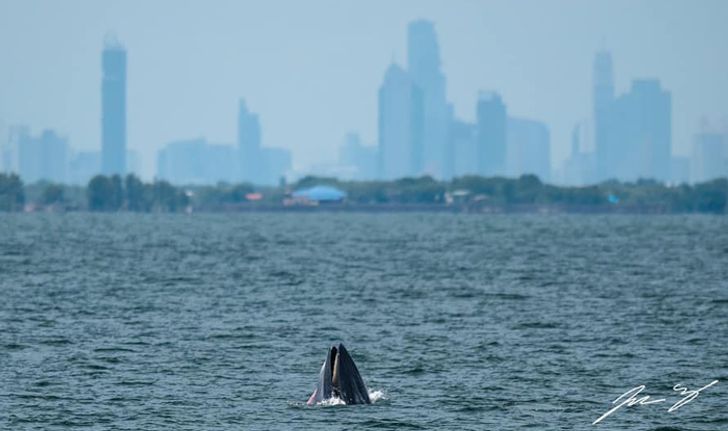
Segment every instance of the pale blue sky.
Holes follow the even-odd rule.
[[[673,149],[678,154],[688,154],[692,134],[698,129],[701,117],[728,119],[728,0],[498,1],[203,1],[54,1],[0,0],[0,125],[27,124],[37,131],[50,126],[67,135],[75,149],[98,149],[100,144],[100,55],[105,34],[112,30],[128,49],[128,145],[142,154],[145,176],[152,176],[156,151],[169,140],[203,136],[215,142],[235,142],[237,98],[245,97],[251,109],[260,113],[264,145],[291,148],[296,168],[335,159],[337,147],[348,130],[359,131],[366,143],[376,143],[377,90],[391,58],[404,63],[407,22],[419,18],[434,20],[438,32],[448,95],[458,116],[472,120],[478,89],[500,91],[511,114],[542,120],[551,127],[553,165],[558,166],[569,151],[571,127],[590,115],[592,62],[595,51],[602,46],[613,52],[617,92],[626,91],[632,78],[657,77],[673,95]]]

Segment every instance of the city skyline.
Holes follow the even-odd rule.
[[[472,102],[466,110],[462,106],[462,96],[451,97],[451,87],[459,88],[456,92],[462,92],[463,80],[451,77],[461,75],[463,67],[467,69],[467,65],[457,65],[447,61],[448,56],[452,55],[452,50],[448,50],[448,40],[452,40],[453,34],[442,30],[442,27],[447,27],[448,17],[433,17],[434,29],[434,34],[422,33],[414,38],[412,32],[404,30],[418,19],[412,19],[406,22],[398,31],[398,36],[389,41],[389,46],[397,46],[404,42],[409,45],[413,38],[423,40],[427,43],[433,43],[438,46],[437,57],[431,59],[425,58],[420,61],[425,64],[435,64],[439,67],[441,62],[443,71],[432,69],[438,72],[430,76],[415,73],[413,76],[415,81],[419,81],[422,86],[428,88],[424,93],[429,94],[425,99],[435,99],[439,102],[434,104],[428,103],[435,106],[424,114],[427,118],[448,115],[442,112],[448,108],[452,110],[451,114],[459,119],[475,123],[477,114],[474,108],[480,89],[492,89],[500,94],[508,110],[508,115],[521,118],[533,118],[546,124],[551,132],[550,169],[559,168],[569,155],[571,144],[571,129],[574,123],[581,118],[588,117],[590,112],[589,106],[592,102],[590,93],[592,86],[592,78],[588,72],[591,67],[591,57],[584,59],[583,63],[587,72],[579,80],[588,79],[585,87],[578,90],[583,95],[587,92],[587,96],[582,98],[580,103],[587,105],[571,118],[568,127],[563,126],[549,119],[552,115],[541,116],[529,113],[530,109],[523,109],[522,102],[518,96],[514,97],[507,84],[498,85],[497,79],[487,85],[473,85],[470,81],[471,94],[467,96]],[[251,101],[261,119],[261,127],[264,131],[265,138],[263,146],[280,147],[293,151],[294,164],[298,172],[306,172],[306,166],[334,161],[341,141],[348,132],[355,132],[361,137],[361,141],[370,145],[377,144],[379,137],[377,133],[372,134],[370,128],[359,126],[353,123],[376,123],[378,115],[376,109],[347,124],[341,124],[341,122],[329,121],[322,115],[320,123],[329,124],[325,133],[309,134],[305,127],[299,128],[298,139],[287,141],[280,138],[281,129],[295,129],[296,121],[289,124],[270,125],[272,117],[278,117],[279,112],[270,109],[271,99],[261,104],[255,103],[256,95],[247,93],[231,91],[226,97],[232,99],[234,104],[241,96]],[[170,137],[160,142],[149,138],[139,139],[139,130],[141,126],[136,122],[132,121],[133,113],[139,109],[138,105],[140,101],[136,100],[133,96],[138,89],[134,89],[133,71],[139,72],[146,64],[137,59],[139,47],[132,49],[127,38],[133,39],[135,32],[123,32],[117,31],[118,36],[128,48],[129,52],[129,103],[128,107],[130,119],[128,123],[129,133],[128,148],[140,152],[145,165],[141,173],[147,178],[155,173],[153,169],[148,168],[150,164],[154,164],[156,159],[155,155],[169,142],[177,141],[196,136],[204,136],[209,142],[234,142],[238,130],[233,130],[233,134],[227,133],[222,137],[220,130],[202,130],[196,133],[189,133],[184,130],[189,128],[189,121],[179,121],[177,134],[169,131]],[[662,84],[662,88],[665,88],[674,95],[675,101],[672,106],[674,123],[671,127],[674,130],[685,129],[681,134],[673,132],[672,154],[690,156],[693,152],[692,145],[696,134],[703,132],[697,125],[699,118],[695,118],[692,121],[696,126],[685,127],[685,115],[679,115],[685,99],[689,94],[677,92],[667,80],[662,78],[662,70],[652,74],[634,76],[629,72],[630,67],[623,68],[619,61],[624,52],[609,48],[615,59],[615,68],[618,72],[613,84],[614,93],[618,95],[628,93],[633,81],[639,79],[643,76],[659,80]],[[16,121],[12,116],[7,114],[9,104],[0,101],[0,119],[6,127],[4,131],[16,124],[28,124],[33,132],[37,134],[41,131],[49,128],[54,130],[61,135],[69,139],[71,147],[83,151],[98,149],[90,139],[78,139],[79,133],[67,128],[56,126],[57,121],[49,121],[43,124],[33,120],[21,121]],[[443,175],[444,166],[431,168],[433,164],[431,154],[439,152],[438,146],[443,144],[436,141],[442,141],[437,137],[437,126],[433,132],[425,134],[425,139],[435,141],[435,143],[429,142],[423,143],[425,150],[422,162],[427,172],[431,172],[438,176]],[[216,115],[223,118],[227,124],[223,127],[229,131],[230,125],[235,126],[235,122],[230,120],[235,114],[234,108],[230,110],[230,104],[225,104],[224,115]],[[405,58],[411,63],[414,51],[405,49],[404,55],[394,56],[398,63],[406,65]],[[721,109],[713,110],[705,109],[712,112],[697,113],[697,117],[701,117],[705,114],[712,118],[721,118],[727,110]],[[323,63],[319,67],[334,66],[339,67],[341,63],[345,63],[349,57],[338,56],[338,58],[332,59],[327,63]],[[507,63],[508,57],[504,56],[499,58],[494,56],[490,58],[493,68],[497,68],[498,64]],[[297,105],[300,101],[295,92],[289,96],[287,101],[292,105]],[[304,96],[306,91],[303,87],[310,86],[318,87],[316,82],[308,83],[301,80],[300,85]],[[466,9],[473,7],[463,3],[460,8],[456,8],[459,12],[455,15],[460,18]],[[372,76],[366,76],[366,81],[381,80],[382,71]],[[357,103],[349,103],[338,109],[343,112],[348,112]],[[201,89],[195,88],[195,81],[189,81],[194,87],[181,89],[196,94]],[[360,87],[359,81],[364,81],[364,73],[362,70],[360,79],[353,83],[352,87]],[[497,12],[503,12],[503,5],[489,5]],[[538,98],[532,97],[530,103],[539,105],[544,102]],[[209,110],[220,113],[223,107],[219,106],[211,106]],[[199,118],[203,120],[205,116],[205,108],[201,107]],[[366,98],[376,97],[376,86]],[[713,69],[705,67],[702,72],[709,75]],[[329,91],[320,91],[321,97],[326,98]],[[198,86],[205,88],[205,80],[201,79]],[[517,56],[519,61],[528,62],[526,57]],[[279,104],[279,111],[287,111],[286,107]],[[308,123],[306,126],[312,128],[322,126]],[[299,116],[304,117],[310,113],[301,111]],[[721,88],[718,84],[715,95],[720,94]],[[203,44],[198,44],[198,50],[193,52],[199,55],[199,49]],[[672,71],[665,68],[664,72],[669,75]],[[141,144],[140,141],[154,141],[147,144]],[[262,43],[259,49],[264,49],[266,43]],[[317,142],[318,146],[312,146],[311,141]],[[410,7],[406,12],[413,12],[414,8]],[[436,125],[438,121],[432,121],[427,123]],[[165,114],[159,113],[159,119],[163,118]],[[242,52],[238,55],[245,57],[246,52]],[[255,82],[247,82],[246,85],[253,85]],[[136,129],[136,139],[132,137]],[[333,136],[334,131],[342,131]],[[457,54],[462,48],[454,50]],[[280,71],[272,70],[274,75]],[[592,56],[597,49],[592,49]],[[6,80],[0,81],[5,86]],[[681,96],[683,103],[678,103]],[[382,50],[386,56],[387,49]],[[20,88],[24,82],[19,81]],[[655,24],[650,21],[645,21],[649,24]],[[315,54],[317,50],[312,50],[311,53]],[[241,77],[239,81],[247,81]],[[719,84],[726,85],[721,80]],[[53,106],[53,100],[48,103]],[[98,55],[98,40],[97,43],[97,57]],[[83,72],[79,74],[90,73],[87,71]],[[86,127],[93,129],[90,124]],[[531,8],[538,8],[532,4]],[[432,114],[433,110],[439,113]],[[568,133],[563,133],[566,128]],[[537,72],[532,76],[538,76]],[[478,81],[486,81],[485,78]],[[154,103],[160,103],[157,99]],[[223,77],[226,72],[222,71]],[[271,83],[275,82],[272,77]],[[415,17],[422,15],[418,13]],[[316,112],[315,108],[310,110]],[[46,8],[50,7],[45,3]],[[482,42],[487,42],[484,38]],[[509,42],[504,39],[504,43]],[[257,53],[253,49],[253,54]],[[312,103],[317,102],[312,99]],[[101,132],[96,136],[101,136]],[[150,136],[155,135],[150,132]],[[466,24],[470,21],[465,20]],[[42,110],[39,106],[38,110]]]

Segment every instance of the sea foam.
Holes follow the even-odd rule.
[[[337,397],[330,397],[332,398],[325,399],[320,402],[316,403],[316,405],[325,407],[329,406],[346,405],[346,403],[341,399]],[[367,392],[372,403],[376,403],[378,401],[386,398],[384,392],[381,390],[371,390]]]

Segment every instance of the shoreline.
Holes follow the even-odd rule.
[[[719,216],[728,214],[722,212],[673,210],[666,206],[630,205],[596,206],[585,205],[529,204],[486,205],[474,206],[470,205],[418,204],[361,204],[331,203],[315,205],[291,205],[248,203],[242,203],[210,207],[188,207],[182,210],[172,211],[132,211],[124,209],[112,211],[95,211],[84,208],[62,208],[55,206],[26,208],[22,211],[10,212],[6,213],[91,213],[100,214],[123,213],[180,214],[271,213],[432,213],[473,214],[540,214],[545,215],[572,214],[591,215],[614,214],[637,215],[679,215],[702,214]]]

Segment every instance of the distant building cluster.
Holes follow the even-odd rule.
[[[575,126],[572,145],[572,154],[565,167],[566,182],[576,184],[591,183],[614,179],[633,181],[640,179],[652,179],[670,183],[674,178],[671,167],[672,163],[671,114],[672,110],[670,93],[662,88],[659,81],[654,79],[634,80],[629,92],[619,96],[615,96],[613,71],[611,55],[603,51],[596,54],[594,63],[592,127],[589,134],[584,123]]]
[[[0,172],[7,172],[18,173],[26,183],[33,183],[39,181],[82,185],[87,183],[95,175],[99,174],[102,170],[102,153],[98,151],[75,151],[69,146],[67,137],[58,135],[54,130],[45,130],[34,136],[26,126],[11,126],[8,131],[8,139],[5,145],[0,148]],[[137,152],[126,150],[124,156],[130,172],[139,172],[139,158]]]
[[[250,112],[244,100],[240,100],[238,115],[238,133],[237,146],[226,144],[212,144],[201,138],[171,142],[157,153],[157,177],[178,184],[214,184],[220,182],[245,182],[264,185],[276,185],[291,169],[292,163],[290,151],[284,148],[261,147],[261,128],[257,114]]]
[[[692,157],[675,156],[672,152],[672,95],[655,79],[634,79],[628,93],[617,96],[614,89],[614,76],[611,54],[603,50],[595,56],[593,74],[593,110],[591,120],[579,122],[573,129],[570,158],[564,163],[562,183],[576,185],[591,184],[608,180],[635,181],[641,179],[652,179],[668,183],[701,182],[728,176],[728,131],[701,132],[694,137]]]
[[[673,155],[672,122],[672,96],[657,79],[636,79],[625,94],[616,94],[611,53],[604,51],[596,53],[593,68],[592,108],[587,120],[576,123],[571,136],[571,153],[561,168],[552,172],[550,130],[543,122],[513,115],[499,93],[481,90],[474,105],[472,122],[456,117],[446,94],[446,79],[441,69],[439,45],[434,22],[418,20],[410,23],[407,30],[407,65],[403,66],[393,62],[385,71],[378,93],[377,143],[365,146],[358,133],[348,133],[340,147],[338,164],[317,166],[309,173],[358,180],[380,179],[388,180],[429,175],[436,179],[446,180],[467,175],[516,177],[526,174],[537,175],[542,181],[572,185],[592,184],[613,179],[624,181],[652,179],[668,183],[700,182],[728,175],[728,130],[705,127],[695,136],[690,157],[681,157]],[[49,129],[35,135],[25,126],[10,126],[5,143],[0,141],[0,171],[18,173],[28,183],[44,180],[83,185],[96,174],[114,175],[140,172],[140,157],[127,146],[127,52],[115,38],[107,38],[102,53],[101,112],[100,151],[73,151],[64,135]],[[272,186],[293,173],[290,150],[263,146],[259,117],[241,99],[238,110],[236,143],[212,143],[201,137],[169,141],[157,152],[156,177],[177,184],[206,184],[244,182]]]
[[[68,139],[52,130],[45,130],[37,136],[32,135],[27,126],[13,126],[9,128],[7,143],[0,147],[0,171],[18,173],[26,183],[45,181],[72,184],[86,184],[95,175],[102,173],[107,175],[133,173],[138,173],[141,168],[138,153],[128,150],[126,140],[126,50],[115,38],[107,38],[102,54],[101,113],[101,151],[75,151],[69,146]]]
[[[27,126],[11,126],[8,131],[6,143],[0,142],[0,172],[18,173],[27,184],[41,181],[85,185],[94,176],[98,174],[123,176],[129,173],[140,174],[140,160],[137,152],[127,149],[127,57],[125,48],[112,36],[105,41],[102,54],[101,111],[101,140],[100,151],[75,151],[69,146],[68,139],[52,130],[45,130],[36,137]],[[156,177],[177,184],[214,184],[220,182],[248,182],[259,184],[274,185],[292,169],[291,153],[287,149],[262,147],[261,142],[261,132],[258,116],[248,110],[245,102],[241,100],[238,117],[238,144],[210,144],[203,138],[181,140],[168,143],[158,152]]]
[[[370,157],[360,157],[361,163],[344,156],[352,153],[351,139],[347,138],[340,162],[352,168],[337,171],[358,178],[394,179],[409,176],[430,175],[441,180],[471,174],[485,176],[518,176],[531,173],[546,181],[575,185],[591,184],[612,179],[624,181],[651,179],[669,183],[698,182],[728,176],[728,131],[703,131],[696,136],[691,158],[672,155],[672,95],[655,79],[634,80],[628,94],[615,95],[611,54],[603,51],[596,54],[594,66],[593,109],[591,120],[579,122],[573,130],[570,155],[559,171],[551,172],[549,128],[541,122],[509,115],[506,105],[497,92],[480,92],[475,109],[475,122],[471,123],[454,117],[452,107],[445,98],[446,81],[440,69],[439,49],[433,22],[420,20],[410,23],[408,30],[408,64],[406,69],[394,63],[386,70],[379,92],[378,143],[376,147],[362,147],[357,152],[376,156],[376,171],[371,168]]]
[[[446,80],[440,68],[440,53],[434,25],[431,21],[419,20],[409,24],[407,42],[407,68],[394,63],[385,72],[383,82],[379,90],[378,147],[376,178],[389,179],[428,175],[442,180],[465,175],[500,176],[519,176],[523,174],[536,174],[544,180],[550,180],[550,137],[548,127],[536,120],[509,117],[506,105],[499,94],[494,92],[481,92],[475,107],[475,121],[471,123],[454,117],[452,104],[446,100]]]

